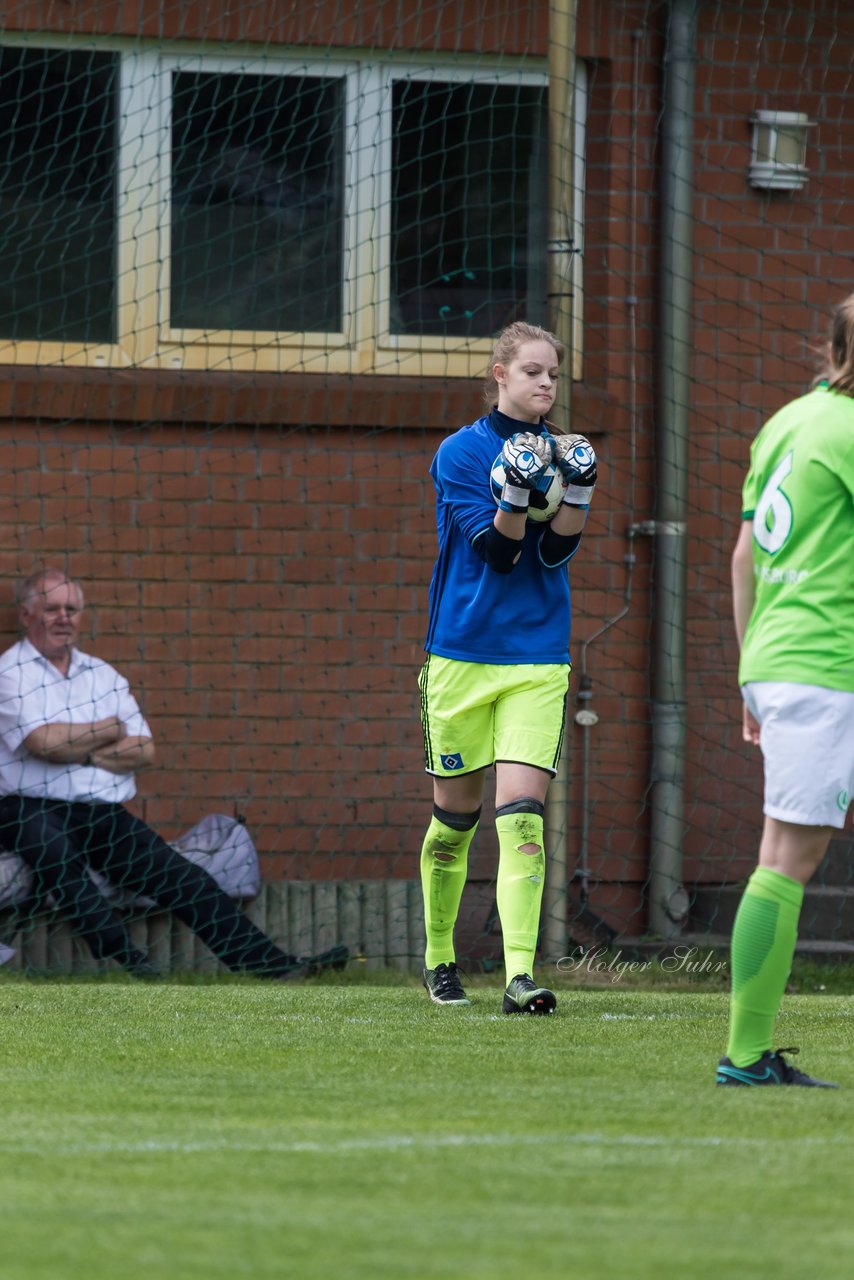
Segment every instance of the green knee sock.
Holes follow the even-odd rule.
[[[740,903],[734,924],[731,945],[732,982],[730,1031],[727,1055],[736,1066],[746,1066],[756,1061],[771,1047],[774,1023],[789,975],[797,937],[797,928],[804,892],[803,885],[776,871],[760,866],[752,874]]]
[[[532,976],[537,941],[544,881],[545,861],[542,817],[536,814],[525,812],[497,817],[495,824],[499,842],[499,860],[497,880],[497,904],[502,930],[507,981],[522,972]],[[540,852],[533,854],[520,852],[520,845],[537,844]]]
[[[424,839],[421,855],[421,876],[424,905],[426,940],[425,966],[429,969],[455,961],[453,932],[466,879],[468,850],[477,827],[477,820],[469,829],[461,831],[448,826],[434,815]]]

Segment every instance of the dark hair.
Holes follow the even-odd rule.
[[[854,294],[850,294],[836,309],[832,319],[830,339],[826,348],[824,368],[817,381],[826,381],[830,389],[854,397]]]
[[[515,356],[522,345],[529,342],[542,341],[549,343],[554,349],[558,364],[562,363],[565,353],[565,347],[556,336],[544,328],[521,321],[517,321],[507,327],[498,335],[486,373],[484,388],[484,401],[487,409],[491,409],[496,402],[498,395],[498,385],[494,377],[493,370],[496,364],[507,365]]]

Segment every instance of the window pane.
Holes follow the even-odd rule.
[[[488,336],[518,318],[542,323],[546,314],[547,162],[546,87],[398,81],[393,87],[393,151],[391,332],[433,335]]]
[[[0,47],[0,113],[4,135],[0,164],[0,337],[16,340],[74,340],[84,342],[109,342],[115,339],[115,281],[116,55],[109,54]]]
[[[200,74],[182,72],[173,75],[171,323],[175,326],[211,330],[340,331],[342,327],[344,79],[320,77]]]

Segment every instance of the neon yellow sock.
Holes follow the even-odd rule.
[[[455,961],[453,932],[467,875],[467,857],[469,848],[477,827],[477,822],[467,830],[461,831],[448,826],[434,815],[426,833],[421,852],[421,871],[426,937],[425,965],[429,970]]]
[[[772,1046],[773,1028],[791,968],[804,889],[803,885],[776,871],[759,866],[751,875],[740,903],[734,924],[731,945],[732,986],[730,1031],[727,1055],[736,1066],[744,1067],[756,1061]]]
[[[497,906],[502,928],[505,968],[508,982],[518,974],[525,973],[532,976],[537,940],[544,882],[545,860],[542,816],[527,812],[520,812],[497,817],[495,823],[499,844],[499,861],[497,881]],[[535,844],[539,846],[539,854],[520,853],[520,845]]]

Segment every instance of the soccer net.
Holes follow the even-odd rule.
[[[20,639],[14,585],[39,568],[57,565],[86,590],[81,647],[125,675],[156,738],[158,757],[129,807],[170,842],[208,813],[242,814],[259,853],[263,888],[246,910],[285,949],[302,955],[342,941],[365,966],[419,967],[423,942],[418,856],[432,801],[423,763],[417,686],[436,540],[429,462],[446,433],[475,419],[492,337],[517,317],[559,328],[571,347],[559,408],[562,427],[589,435],[601,459],[601,481],[580,552],[571,565],[574,664],[562,769],[546,814],[551,862],[540,947],[545,960],[609,945],[724,945],[742,881],[754,863],[761,818],[761,760],[742,744],[728,573],[750,443],[766,417],[809,385],[851,252],[853,17],[845,4],[771,2],[443,3],[273,5],[36,5],[7,3],[0,41],[0,104],[6,141],[0,183],[0,353],[2,381],[4,650]],[[457,954],[468,966],[499,967],[502,947],[494,903],[497,852],[488,793],[458,925]],[[12,910],[8,890],[0,930],[12,966],[80,968],[95,962],[41,895]],[[801,947],[839,956],[851,935],[850,837],[840,834],[803,907]],[[133,918],[134,938],[174,966],[216,964],[183,928],[151,910]],[[8,726],[3,793],[16,790],[22,749]]]

